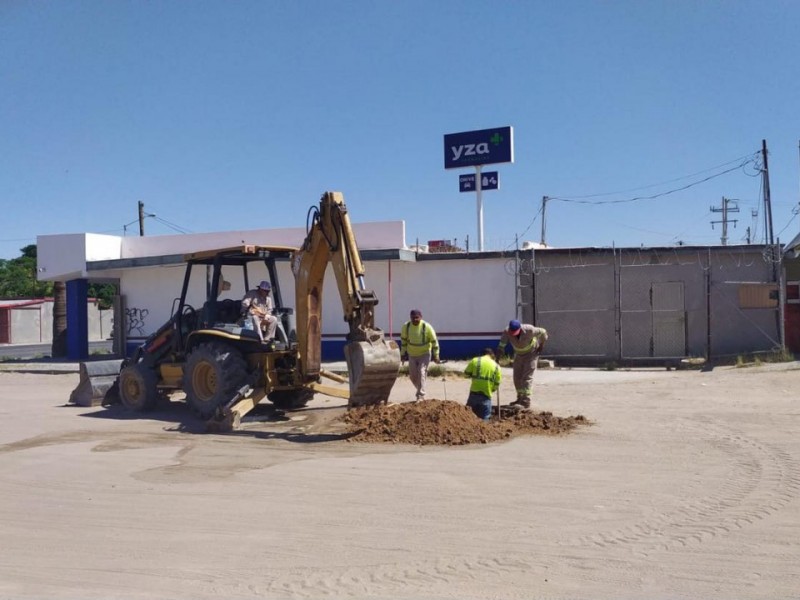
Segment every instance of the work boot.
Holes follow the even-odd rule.
[[[513,406],[517,406],[528,409],[531,405],[531,400],[527,397],[520,397],[509,405]]]

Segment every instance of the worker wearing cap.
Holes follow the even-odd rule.
[[[277,325],[277,319],[272,313],[274,309],[274,305],[273,300],[270,294],[271,290],[271,285],[269,281],[261,281],[256,289],[248,291],[241,302],[242,310],[246,318],[250,320],[262,343],[266,340],[274,338]]]
[[[510,404],[526,408],[530,408],[532,391],[532,383],[539,356],[548,338],[548,332],[543,328],[528,324],[523,324],[514,319],[509,322],[508,328],[503,331],[499,343],[496,354],[499,358],[504,352],[507,345],[511,345],[514,353],[513,368],[513,378],[517,399]]]
[[[490,348],[486,348],[481,356],[471,359],[464,372],[471,380],[470,391],[467,401],[467,405],[477,417],[485,421],[489,420],[491,416],[492,400],[492,394],[500,385],[502,376],[500,366],[494,361],[494,351]]]
[[[409,376],[416,390],[416,400],[425,400],[426,388],[425,390],[428,367],[431,359],[436,363],[440,363],[438,339],[434,328],[428,323],[422,319],[422,312],[418,309],[412,309],[410,313],[410,319],[401,328],[401,354],[403,361],[408,360],[409,366]]]

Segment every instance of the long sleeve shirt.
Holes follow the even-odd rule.
[[[257,289],[247,292],[241,303],[243,312],[248,312],[252,314],[256,314],[261,317],[271,315],[274,307],[272,296],[268,294],[264,297]]]
[[[410,321],[406,322],[401,329],[401,353],[411,356],[423,356],[430,352],[433,359],[436,360],[439,358],[439,346],[437,336],[433,327],[424,320],[420,320],[419,324],[415,325]]]
[[[504,351],[507,344],[511,344],[515,354],[526,354],[536,350],[549,338],[546,329],[527,324],[522,324],[519,336],[513,336],[508,333],[508,329],[504,330],[499,342],[498,349]]]

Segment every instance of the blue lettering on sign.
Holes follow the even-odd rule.
[[[502,128],[488,129],[444,135],[444,165],[446,169],[488,164],[513,162],[513,127],[500,127]]]

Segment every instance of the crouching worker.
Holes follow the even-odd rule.
[[[490,420],[492,405],[492,394],[500,386],[502,376],[500,367],[494,359],[494,351],[490,348],[486,348],[481,356],[471,359],[464,372],[471,378],[470,393],[466,405],[471,408],[475,415],[485,421]]]
[[[243,299],[241,305],[246,318],[250,320],[262,343],[275,337],[277,323],[277,319],[272,313],[274,309],[274,303],[270,295],[271,289],[271,285],[269,281],[261,281],[257,288],[248,292]]]

